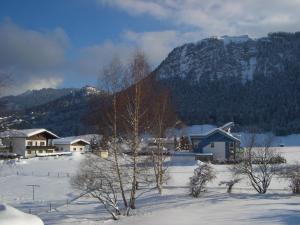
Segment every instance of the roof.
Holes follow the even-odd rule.
[[[82,142],[87,143],[85,144],[90,144],[90,142],[82,138],[76,136],[72,136],[70,137],[66,137],[54,140],[53,141],[54,146],[55,144],[60,145],[65,144],[69,145],[74,144],[81,141]]]
[[[12,138],[21,137],[26,138],[42,133],[46,132],[54,138],[60,138],[57,135],[45,129],[41,129],[43,128],[39,129],[32,129],[14,130],[9,130],[2,132],[0,132],[0,138],[6,138],[8,137]]]
[[[226,130],[234,126],[234,122],[229,122],[220,127],[221,129]]]
[[[234,141],[239,141],[240,143],[240,140],[236,137],[220,128],[216,128],[212,130],[205,134],[201,135],[195,135],[191,136],[191,138],[194,137],[198,137],[205,138],[214,134],[218,132],[226,136],[231,139],[236,140]]]
[[[208,134],[207,136],[209,136],[213,135],[213,134],[218,132],[226,136],[231,139],[236,140],[234,141],[239,141],[240,143],[240,140],[236,137],[229,133],[223,130],[223,129],[218,128]]]

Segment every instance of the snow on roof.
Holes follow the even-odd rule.
[[[174,131],[177,136],[196,136],[203,135],[207,133],[216,128],[216,126],[208,124],[204,124],[202,125],[194,125],[182,128],[183,129],[175,129]],[[172,136],[173,138],[173,135]]]
[[[33,136],[37,134],[39,134],[45,132],[49,134],[55,138],[59,138],[58,136],[51,132],[45,129],[25,129],[21,130],[9,130],[2,132],[0,132],[0,138],[13,137],[25,137],[25,138]]]
[[[81,141],[82,142],[87,143],[85,144],[90,144],[90,142],[84,139],[79,137],[80,136],[72,136],[70,137],[66,137],[58,139],[53,140],[53,144],[55,145],[56,144],[60,145],[58,144],[73,144]]]
[[[229,122],[220,127],[221,129],[225,130],[234,126],[234,122]]]
[[[241,141],[238,138],[227,132],[220,128],[215,128],[204,134],[196,135],[192,135],[189,137],[207,137],[217,132],[221,133],[228,137],[237,141]]]
[[[12,207],[4,204],[0,204],[0,220],[1,225],[44,225],[44,224],[40,218],[34,215],[27,214]]]

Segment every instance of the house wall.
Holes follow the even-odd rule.
[[[229,148],[229,143],[231,142],[235,142],[235,145],[233,146],[238,146],[237,142],[226,136],[220,133],[217,132],[203,139],[193,150],[196,153],[214,153],[214,160],[222,160],[229,159],[231,154],[230,155]],[[213,141],[215,144],[216,149],[212,150],[210,146],[210,145]],[[224,157],[225,155],[225,159]]]
[[[213,142],[213,146],[212,148],[211,143],[204,147],[203,148],[203,153],[213,153],[213,158],[222,161],[226,159],[226,142]]]
[[[63,152],[70,152],[71,151],[70,147],[72,147],[68,144],[55,144],[56,147],[58,147],[58,151]]]
[[[56,148],[57,146],[59,151],[68,152],[84,152],[86,150],[87,146],[82,145],[78,145],[74,144],[75,145],[63,144],[55,144]]]
[[[71,145],[70,147],[70,151],[73,152],[84,152],[85,150],[85,146],[83,145]]]
[[[12,152],[22,156],[26,157],[26,149],[25,144],[26,138],[3,138],[2,140],[3,144],[7,146],[11,146],[12,148]]]

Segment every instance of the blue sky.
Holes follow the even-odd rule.
[[[125,63],[136,47],[141,48],[147,56],[153,68],[159,64],[173,48],[184,43],[197,41],[209,36],[224,35],[238,35],[247,34],[254,38],[264,36],[269,32],[278,31],[287,31],[294,32],[300,30],[300,0],[291,0],[287,1],[277,0],[212,0],[208,1],[200,0],[48,0],[0,0],[0,74],[11,74],[14,81],[14,87],[10,87],[6,94],[16,94],[29,89],[37,89],[46,87],[80,87],[87,84],[95,85],[101,70],[117,53]]]

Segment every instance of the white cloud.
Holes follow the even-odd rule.
[[[109,63],[116,55],[126,64],[136,49],[142,50],[146,55],[152,68],[154,68],[159,65],[172,49],[184,43],[197,41],[203,38],[200,32],[182,32],[174,30],[169,30],[149,32],[136,32],[128,30],[122,34],[118,43],[116,43],[109,41],[81,49],[79,56],[75,62],[75,66],[80,73],[88,76],[99,76],[103,67]]]
[[[37,77],[28,81],[28,82],[23,85],[21,85],[21,88],[25,90],[36,90],[44,88],[55,88],[59,87],[62,83],[63,82],[63,78],[60,77],[55,75],[51,75],[51,77],[45,78],[41,78]]]
[[[202,32],[203,36],[224,35],[233,35],[248,34],[255,37],[263,36],[270,32],[279,31],[295,31],[300,30],[300,16],[299,12],[300,4],[300,0],[290,0],[286,1],[278,0],[241,0],[212,0],[208,1],[200,0],[108,0],[97,0],[101,3],[124,10],[131,14],[141,15],[146,14],[158,19],[163,19],[170,23],[178,25],[178,31],[182,26],[187,27],[194,28]]]
[[[170,51],[170,50],[180,42],[177,31],[170,30],[170,31],[153,32],[149,32],[139,33],[131,31],[127,31],[124,35],[125,39],[130,42],[142,49],[147,55],[151,64],[156,65],[161,62],[161,61]]]
[[[139,1],[131,0],[99,0],[100,3],[107,5],[113,6],[117,6],[122,9],[128,11],[129,13],[134,15],[147,14],[155,16],[159,18],[163,18],[167,16],[169,12],[170,11],[158,2],[160,1],[149,1],[137,0]]]
[[[115,43],[108,41],[107,42],[101,43],[94,45],[86,47],[80,50],[79,56],[75,62],[75,66],[81,74],[84,74],[90,76],[95,76],[99,75],[103,67],[109,63],[111,59],[117,55],[123,60],[128,59],[134,50],[132,46],[125,42]]]
[[[65,53],[68,48],[68,38],[63,29],[59,28],[52,30],[42,32],[33,30],[25,29],[8,20],[0,23],[0,69],[1,73],[11,75],[12,84],[5,94],[17,94],[30,89],[52,87],[56,87],[62,83],[62,78],[56,78],[59,76],[54,74],[60,74],[65,68],[67,61],[65,57]]]

